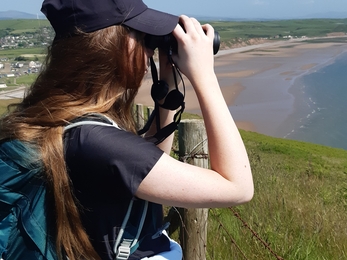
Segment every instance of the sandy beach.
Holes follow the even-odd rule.
[[[301,90],[295,89],[295,81],[306,74],[310,73],[330,64],[340,55],[347,52],[347,36],[343,36],[344,41],[334,42],[334,37],[325,37],[325,41],[320,43],[307,42],[303,39],[295,39],[287,41],[278,41],[220,51],[215,57],[215,69],[223,95],[236,122],[237,126],[241,129],[257,132],[276,137],[285,137],[292,126],[294,120],[292,115],[298,110],[297,102],[303,94]],[[189,81],[184,77],[186,89],[186,112],[197,114],[201,114],[197,98]],[[142,84],[135,102],[149,106],[153,106],[153,102],[150,96],[150,90],[152,82],[150,72]],[[16,98],[23,97],[23,89],[1,93],[0,99]]]
[[[317,43],[311,43],[300,40],[294,40],[268,43],[227,50],[221,50],[215,57],[215,69],[223,95],[239,128],[282,138],[286,133],[282,130],[286,128],[286,119],[295,111],[295,97],[301,93],[290,88],[294,85],[295,80],[304,75],[314,71],[333,62],[336,57],[347,51],[347,36],[346,41],[342,43],[334,42],[332,37],[331,42]],[[186,92],[186,111],[191,113],[200,114],[199,105],[189,81],[185,78]],[[135,102],[147,105],[153,105],[149,94],[151,83],[150,77],[144,83]]]

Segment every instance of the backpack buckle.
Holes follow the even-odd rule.
[[[131,239],[124,239],[118,248],[117,253],[115,260],[127,260],[129,258],[130,254],[131,245],[132,241]]]

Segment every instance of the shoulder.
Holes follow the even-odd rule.
[[[144,160],[149,159],[149,157],[158,159],[162,154],[163,152],[152,143],[147,141],[134,133],[128,132],[112,126],[97,125],[87,124],[70,129],[67,137],[66,135],[65,148],[68,156],[74,155],[75,158],[78,157],[88,160],[108,161],[117,158],[129,161],[130,157],[134,160],[139,160],[140,156]]]
[[[163,154],[161,150],[152,143],[133,133],[125,131],[115,127],[100,125],[82,125],[69,130],[64,143],[66,163],[75,186],[84,181],[81,185],[85,185],[87,178],[89,183],[93,183],[94,188],[99,184],[104,190],[107,185],[113,185],[116,183],[120,183],[134,194],[137,189],[139,184],[147,175]]]
[[[104,149],[109,146],[114,147],[115,145],[129,148],[133,145],[145,145],[145,143],[147,147],[155,146],[154,144],[147,141],[142,138],[134,133],[130,132],[108,125],[89,124],[85,124],[71,129],[68,131],[68,135],[65,136],[69,144],[78,142],[79,147],[87,148],[90,144],[96,148],[102,146]]]

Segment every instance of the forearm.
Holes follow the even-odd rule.
[[[205,75],[202,80],[199,79],[191,84],[198,85],[196,92],[200,105],[206,128],[208,138],[211,168],[230,181],[237,183],[252,184],[252,177],[247,153],[238,130],[222,94],[216,77],[213,72],[209,76]]]

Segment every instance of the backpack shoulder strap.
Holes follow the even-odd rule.
[[[81,126],[84,125],[92,125],[111,126],[120,129],[120,128],[114,121],[107,117],[101,114],[89,114],[90,116],[78,118],[66,126],[64,127],[64,131],[67,131],[75,127]]]
[[[127,212],[123,220],[122,225],[117,237],[116,241],[114,245],[114,252],[116,256],[115,259],[118,260],[124,260],[128,259],[131,254],[138,248],[139,244],[139,237],[142,230],[147,213],[148,205],[148,201],[144,201],[143,206],[142,215],[139,223],[137,232],[133,239],[123,238],[129,218],[131,214],[134,200],[134,198],[130,201]],[[75,127],[86,125],[96,125],[116,127],[116,128],[120,129],[116,123],[112,120],[103,115],[97,114],[92,115],[104,119],[103,122],[94,120],[89,117],[84,118],[80,118],[65,127],[63,131],[67,131]],[[107,120],[107,122],[104,121]]]
[[[147,213],[148,207],[148,201],[144,201],[143,206],[142,215],[139,223],[137,232],[134,238],[129,239],[123,238],[124,232],[126,228],[132,209],[134,198],[130,201],[126,215],[123,220],[123,222],[120,230],[117,237],[116,241],[114,245],[114,252],[116,256],[115,260],[127,260],[132,253],[135,252],[139,245],[139,237],[142,230]]]

